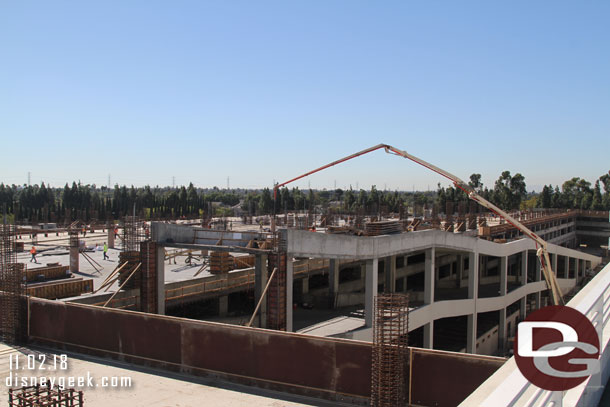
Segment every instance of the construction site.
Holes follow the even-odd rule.
[[[114,394],[112,405],[133,405],[133,397],[143,397],[148,405],[161,405],[201,391],[234,391],[242,404],[270,405],[275,399],[290,405],[458,406],[511,358],[516,325],[530,313],[546,305],[566,303],[599,274],[608,260],[609,212],[572,210],[540,210],[505,213],[468,190],[471,205],[422,208],[370,217],[301,211],[276,213],[271,216],[153,222],[129,215],[117,223],[89,224],[77,221],[63,228],[50,223],[33,226],[2,224],[0,240],[0,329],[5,347],[2,354],[67,354],[85,369],[120,369],[133,375],[138,387]],[[110,396],[98,390],[5,389],[0,402],[11,405],[85,405]],[[449,178],[459,188],[461,180],[421,160],[405,156]],[[309,172],[305,176],[379,148],[378,146]],[[166,377],[177,382],[153,384],[153,377]],[[432,381],[445,389],[439,393]]]

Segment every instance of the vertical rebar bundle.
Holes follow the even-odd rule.
[[[143,222],[135,216],[126,216],[124,219],[124,227],[123,252],[139,252],[140,248],[140,244],[144,239],[144,235]]]
[[[408,354],[408,295],[404,294],[389,293],[377,295],[375,303],[374,340],[373,347],[371,380],[372,378],[371,399],[371,406],[379,407],[404,405],[406,394],[405,387],[406,383],[406,358]]]
[[[7,343],[18,343],[24,340],[25,332],[25,326],[24,319],[26,315],[24,311],[25,293],[23,265],[17,263],[16,259],[15,242],[16,229],[14,225],[6,224],[0,224],[0,338]]]

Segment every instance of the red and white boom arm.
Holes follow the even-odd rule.
[[[547,247],[548,243],[541,238],[506,212],[499,208],[476,193],[474,189],[458,177],[408,153],[407,152],[386,144],[379,144],[377,145],[328,164],[306,173],[283,183],[275,185],[274,190],[274,199],[279,188],[297,180],[330,167],[368,153],[382,148],[388,153],[397,155],[406,158],[435,172],[452,181],[454,185],[464,191],[468,197],[499,216],[518,229],[525,235],[535,241],[537,248],[537,255],[540,261],[542,271],[548,287],[551,290],[553,303],[555,305],[563,304],[563,298],[555,274],[552,269]]]

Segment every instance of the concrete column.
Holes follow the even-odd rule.
[[[257,303],[258,304],[268,280],[267,261],[267,255],[262,254],[256,255],[255,262],[255,307]],[[266,328],[267,316],[267,301],[263,300],[259,309],[259,313],[258,314],[260,323],[258,327]]]
[[[500,314],[499,323],[498,339],[498,343],[500,351],[504,352],[506,345],[505,347],[507,337],[506,326],[506,321],[507,323],[506,317],[507,317],[506,313],[506,309],[507,308],[503,307],[499,310]]]
[[[113,225],[109,225],[107,231],[107,244],[109,248],[114,248],[115,246],[114,226]]]
[[[564,275],[566,279],[569,279],[570,273],[570,257],[568,256],[563,256],[564,258],[564,266],[565,264],[564,273],[565,273]]]
[[[165,258],[165,251],[164,247],[158,244],[157,246],[156,259],[156,263],[155,265],[157,273],[157,314],[161,315],[165,315],[165,266],[164,262]]]
[[[302,280],[302,294],[307,294],[309,291],[309,277],[304,277]]]
[[[459,288],[461,287],[464,271],[464,256],[460,254],[461,255],[457,255],[457,287]]]
[[[466,349],[467,353],[476,353],[477,329],[477,305],[479,273],[479,256],[478,252],[473,252],[468,254],[469,258],[468,281],[468,298],[474,300],[474,308],[473,313],[467,316],[467,344]]]
[[[580,277],[579,275],[580,271],[580,267],[579,266],[580,260],[577,258],[575,258],[575,277],[576,281],[578,281]]]
[[[228,295],[224,295],[226,296],[221,296],[218,298],[219,304],[219,317],[226,317],[228,314],[228,299],[229,299]]]
[[[558,271],[557,264],[558,266],[558,258],[557,254],[550,254],[552,269],[558,278],[560,277]]]
[[[528,258],[528,251],[526,250],[522,252],[521,265],[520,285],[523,286],[527,284]],[[520,299],[520,319],[521,321],[525,319],[527,308],[527,295]]]
[[[521,266],[520,285],[525,285],[527,284],[528,264],[528,251],[526,250],[522,252]]]
[[[293,289],[294,279],[293,262],[293,258],[291,254],[287,254],[286,267],[287,267],[286,274],[286,332],[293,332]],[[307,287],[309,287],[308,280],[310,279],[306,277],[307,283]],[[305,287],[305,281],[304,283],[303,287]]]
[[[500,268],[499,272],[500,276],[500,295],[503,296],[507,294],[507,285],[508,259],[506,256],[502,256],[501,258],[500,256]]]
[[[396,293],[396,255],[384,258],[384,275],[385,279],[384,290],[387,293]]]
[[[73,273],[79,272],[79,248],[78,246],[76,247],[70,247],[69,250],[70,268],[70,272]],[[79,242],[79,247],[80,245],[80,240]]]
[[[374,318],[374,303],[378,288],[378,258],[366,260],[365,306],[365,325],[368,327],[372,327]]]
[[[506,338],[506,308],[502,307],[499,311],[500,312],[498,337],[499,349],[503,352],[505,348]],[[507,293],[507,281],[508,257],[502,256],[500,259],[500,295],[504,297]]]
[[[434,302],[434,298],[435,280],[436,275],[435,270],[436,270],[435,263],[435,248],[433,247],[426,250],[425,253],[425,271],[424,294],[424,300],[425,304],[430,304]]]
[[[339,277],[340,273],[339,266],[339,260],[334,259],[330,259],[329,266],[329,293],[332,297],[336,297],[339,291]]]
[[[431,322],[423,326],[423,331],[424,329],[423,336],[423,347],[427,349],[433,349],[433,339],[434,321],[431,321]]]

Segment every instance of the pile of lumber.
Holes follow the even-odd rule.
[[[368,236],[373,236],[394,234],[398,234],[403,232],[403,226],[401,222],[397,220],[395,221],[390,220],[386,221],[382,221],[370,222],[365,224],[365,234]]]

